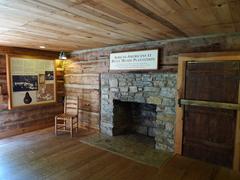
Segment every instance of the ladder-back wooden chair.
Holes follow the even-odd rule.
[[[73,132],[75,128],[77,134],[78,130],[78,97],[70,96],[65,96],[64,103],[64,113],[55,116],[55,135],[58,135],[58,132],[70,132],[71,136],[72,138],[73,136]]]

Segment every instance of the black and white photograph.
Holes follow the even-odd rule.
[[[45,71],[45,80],[54,80],[54,72],[52,71]]]
[[[39,84],[44,84],[45,82],[45,74],[39,74]]]
[[[38,76],[34,75],[14,75],[12,76],[13,86],[13,92],[32,91],[34,91],[38,90]]]

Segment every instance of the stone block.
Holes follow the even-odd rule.
[[[140,134],[147,135],[148,135],[148,128],[145,126],[136,126],[135,129],[136,132]]]
[[[149,92],[147,91],[152,92],[156,92],[160,91],[160,88],[156,87],[144,87],[144,91],[145,91]]]
[[[150,92],[143,91],[144,93],[144,97],[147,98],[152,96],[153,97],[160,97],[159,94],[159,92],[155,92],[149,91]]]
[[[167,146],[163,144],[157,143],[156,141],[155,148],[156,149],[166,151],[167,150]]]
[[[175,88],[171,88],[163,87],[162,89],[161,87],[160,96],[171,98],[175,98],[176,94],[176,89]]]
[[[119,88],[113,87],[111,87],[110,90],[112,92],[119,92]]]
[[[101,79],[101,86],[108,86],[109,84],[109,83],[108,79]]]
[[[120,87],[119,90],[120,88],[120,92],[128,92],[128,87],[126,85],[125,87]]]
[[[127,84],[127,86],[132,86],[133,84],[130,80]]]
[[[165,108],[165,107],[160,104],[161,105],[157,105],[156,112],[164,112]]]
[[[172,88],[176,88],[176,80],[171,80],[173,81],[169,80],[169,82],[168,80],[166,86]]]
[[[158,120],[161,121],[173,121],[171,122],[175,121],[176,117],[175,115],[161,113],[157,113],[157,122]]]
[[[121,91],[121,95],[124,97],[127,97],[128,96],[128,92]]]
[[[134,79],[135,78],[135,74],[133,73],[127,73],[126,75],[127,77],[126,78],[130,79]]]
[[[162,103],[162,98],[158,97],[150,97],[148,98],[147,99],[147,103],[152,104],[154,104],[158,105]]]
[[[144,86],[145,85],[141,82],[143,81],[133,81],[132,85],[135,86],[143,88]]]
[[[175,107],[171,107],[165,106],[164,109],[165,107],[164,112],[164,113],[169,114],[174,114],[175,116],[176,112],[176,108]]]
[[[156,87],[163,87],[167,84],[166,83],[165,81],[155,81],[153,83],[155,88]]]
[[[128,101],[134,101],[134,97],[133,96],[129,96],[128,98],[127,96]]]
[[[107,135],[112,136],[113,136],[113,132],[111,127],[101,126],[100,128],[100,132]]]
[[[127,86],[127,82],[125,81],[119,81],[119,87],[123,87]]]
[[[162,80],[163,78],[163,74],[161,73],[157,74],[155,74],[155,78],[158,82],[158,80]]]
[[[105,87],[101,88],[101,94],[109,94],[109,88],[108,87]]]
[[[101,98],[103,99],[101,100],[108,100],[109,96],[108,94],[102,94]]]
[[[118,80],[116,79],[110,79],[109,82],[109,84],[111,88],[114,87],[118,87]]]
[[[135,96],[134,99],[135,101],[141,103],[145,103],[146,101],[144,97],[139,95],[137,96]]]
[[[168,123],[167,121],[165,125],[166,131],[170,132],[171,135],[174,130],[174,123],[168,121]]]
[[[175,99],[173,98],[163,98],[162,105],[165,106],[175,107]]]
[[[138,92],[138,88],[135,86],[131,86],[130,85],[129,90],[131,93],[134,93]]]
[[[156,128],[150,127],[148,127],[148,136],[155,137],[156,133]]]
[[[125,96],[120,96],[122,97],[118,100],[124,101],[127,101],[128,100],[128,96],[127,95]]]
[[[153,85],[153,83],[149,81],[145,81],[141,82],[144,88],[145,86],[152,87]]]
[[[109,74],[105,73],[102,73],[101,75],[101,79],[109,79]]]
[[[135,74],[136,79],[137,78],[141,78],[142,76],[142,74]]]
[[[146,76],[146,74],[142,76],[142,80],[145,81],[152,81],[152,76],[147,74]]]
[[[140,121],[142,121],[141,124],[148,127],[154,127],[155,123],[154,125],[154,120],[151,119],[151,118],[147,118],[143,117],[144,118]],[[152,114],[152,118],[153,118],[154,117]]]

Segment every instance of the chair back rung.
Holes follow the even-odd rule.
[[[64,113],[73,115],[77,115],[78,113],[78,97],[70,96],[65,96],[64,105]]]

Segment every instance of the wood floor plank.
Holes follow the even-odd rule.
[[[168,180],[218,180],[236,180],[240,179],[240,175],[239,174],[228,169],[213,165],[203,162],[180,156],[174,156],[166,165],[158,168],[138,163],[109,152],[84,144],[79,141],[79,138],[94,133],[86,130],[81,130],[77,137],[72,138],[67,135],[54,136],[53,129],[49,129],[41,130],[13,137],[0,140],[0,179],[20,180],[31,179],[52,179],[63,180],[67,179],[96,180],[145,180],[155,180],[159,179]]]

